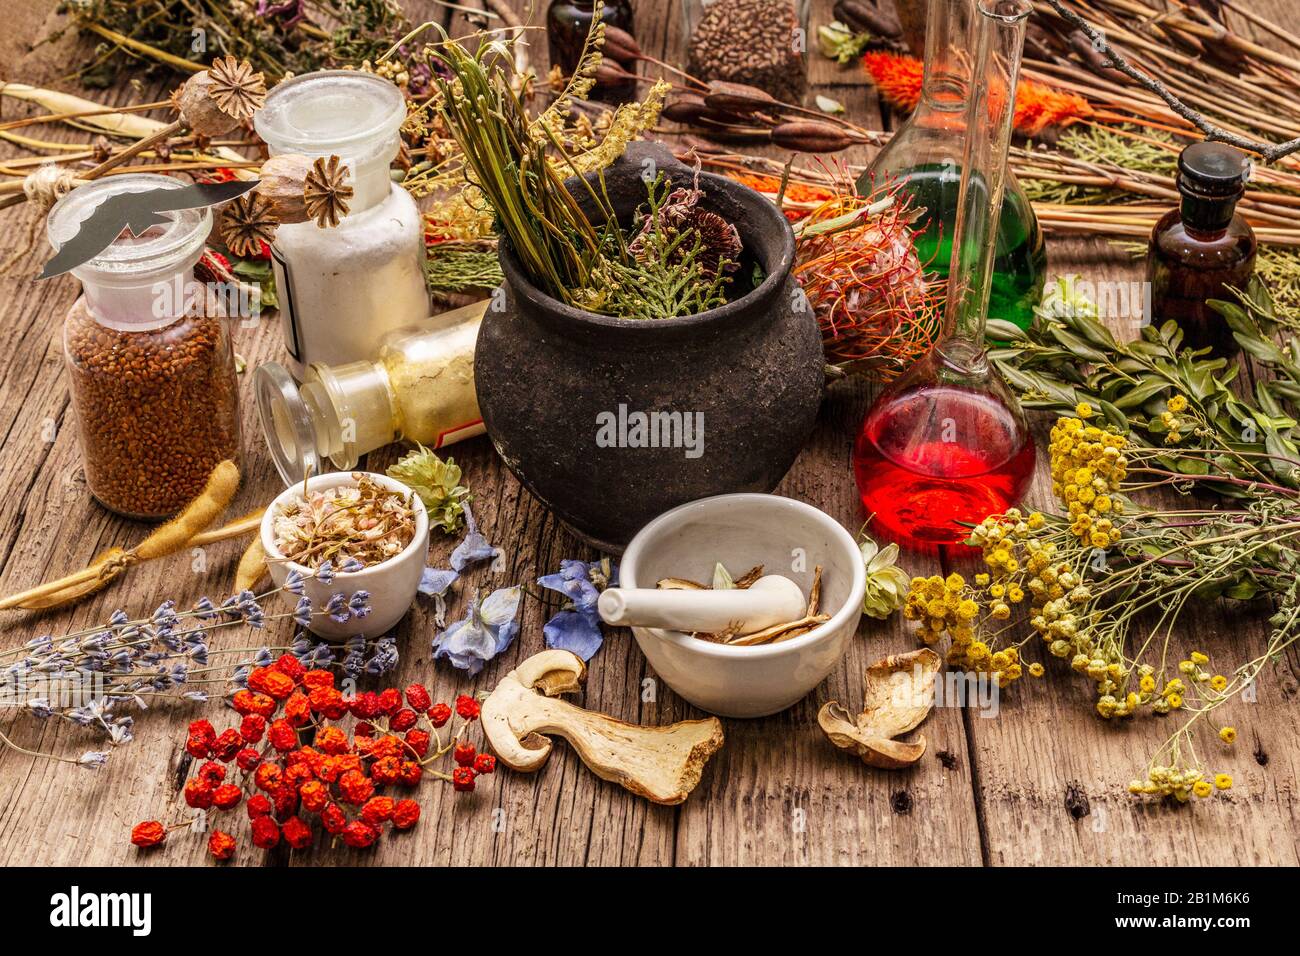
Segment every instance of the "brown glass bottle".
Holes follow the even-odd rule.
[[[1207,305],[1207,300],[1230,298],[1229,287],[1244,289],[1254,270],[1257,242],[1251,227],[1234,211],[1250,172],[1246,155],[1227,144],[1204,142],[1188,146],[1179,156],[1177,184],[1182,197],[1180,207],[1165,214],[1154,227],[1148,250],[1147,269],[1153,321],[1175,320],[1183,330],[1185,347],[1212,348],[1218,355],[1233,355],[1238,347],[1224,318]]]
[[[553,66],[559,66],[565,76],[571,75],[578,64],[595,12],[595,0],[553,0],[548,8],[546,21],[550,61]],[[636,81],[598,82],[590,94],[591,98],[610,103],[625,103],[637,98]],[[601,19],[606,25],[617,27],[631,34],[634,30],[633,10],[629,0],[605,0]],[[629,72],[636,73],[636,63],[620,63],[613,61]]]

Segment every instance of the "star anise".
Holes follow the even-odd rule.
[[[348,200],[353,196],[354,189],[345,183],[350,174],[347,166],[342,164],[338,155],[330,155],[327,160],[323,157],[317,158],[305,179],[303,194],[308,215],[315,220],[318,227],[323,228],[337,226],[341,218],[349,212]]]
[[[278,223],[272,214],[270,201],[251,191],[229,202],[221,215],[219,227],[222,238],[230,252],[241,258],[253,257],[261,252],[262,244],[273,241]]]
[[[223,112],[242,123],[250,119],[253,113],[263,105],[267,93],[263,73],[254,71],[250,63],[228,56],[214,61],[208,72],[210,78],[209,95]]]

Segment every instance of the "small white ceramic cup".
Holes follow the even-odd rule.
[[[680,696],[707,712],[729,717],[761,717],[784,710],[801,700],[838,665],[855,633],[861,616],[866,579],[863,557],[852,535],[827,514],[804,502],[769,494],[731,494],[697,500],[668,511],[646,525],[627,546],[618,573],[621,587],[654,587],[657,580],[671,576],[710,581],[717,560],[737,575],[761,563],[766,573],[789,576],[808,594],[816,566],[823,566],[821,609],[833,617],[808,633],[780,643],[750,647],[726,645],[698,639],[676,630],[632,627],[636,641],[657,674]]]
[[[298,571],[304,578],[306,596],[311,600],[315,612],[310,630],[324,640],[339,641],[359,635],[378,637],[390,630],[407,612],[414,602],[427,559],[428,543],[428,520],[424,503],[408,486],[384,475],[358,472],[367,476],[381,486],[409,497],[416,516],[415,534],[409,545],[400,553],[382,562],[355,572],[342,572],[336,565],[333,582],[327,585],[316,578],[313,569],[286,559],[275,546],[274,517],[280,506],[302,492],[301,482],[280,493],[266,510],[260,528],[261,541],[267,555],[270,575],[277,586],[283,585],[291,569]],[[334,593],[352,594],[363,590],[369,592],[369,615],[340,623],[321,612]],[[309,490],[321,491],[342,485],[357,485],[353,472],[332,472],[309,478]]]

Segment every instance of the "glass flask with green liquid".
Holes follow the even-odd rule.
[[[918,107],[887,143],[857,184],[864,194],[897,183],[916,208],[925,210],[917,221],[916,252],[928,270],[940,279],[947,279],[962,173],[963,119],[971,94],[971,54],[977,18],[975,0],[929,0],[923,87]],[[1008,171],[998,230],[988,314],[1026,329],[1030,324],[1045,281],[1047,263],[1043,235],[1028,198],[1014,176]],[[971,188],[988,189],[980,179]]]

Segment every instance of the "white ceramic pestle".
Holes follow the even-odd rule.
[[[746,589],[685,589],[609,588],[602,593],[598,601],[598,611],[605,622],[612,625],[663,628],[689,633],[698,632],[713,633],[732,628],[742,635],[804,618],[808,602],[798,584],[781,575],[764,575]]]

